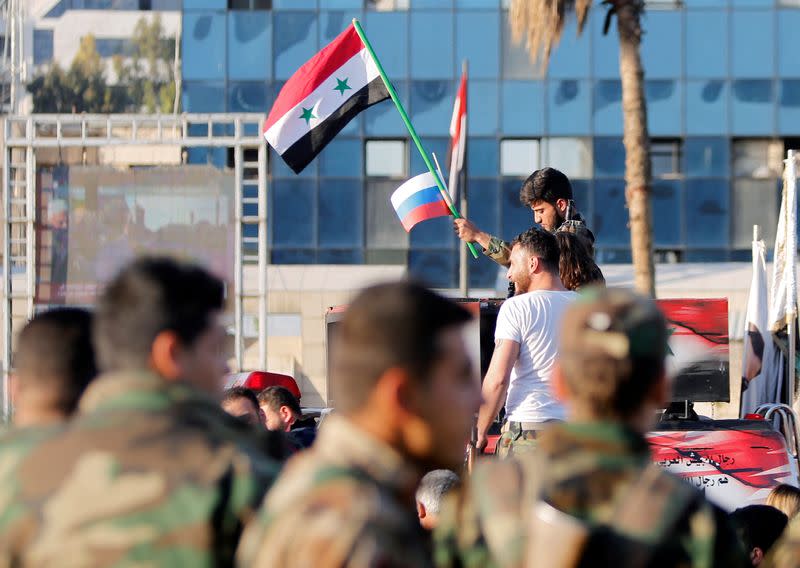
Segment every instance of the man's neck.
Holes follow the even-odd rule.
[[[67,418],[62,412],[52,409],[48,409],[26,408],[22,405],[18,405],[15,412],[14,419],[14,424],[19,427],[38,426],[44,426],[64,422]]]
[[[543,272],[531,279],[529,287],[523,292],[546,291],[567,291],[560,279],[560,277],[549,272]]]

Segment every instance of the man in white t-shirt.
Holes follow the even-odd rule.
[[[507,278],[515,285],[515,295],[504,302],[498,314],[495,336],[495,350],[482,389],[484,402],[479,411],[478,424],[478,450],[484,449],[489,427],[505,402],[506,418],[496,452],[502,457],[532,449],[539,430],[549,421],[564,419],[564,410],[551,392],[550,381],[558,350],[557,339],[562,316],[567,307],[578,295],[565,289],[560,279],[558,267],[559,251],[555,236],[541,229],[533,228],[519,235],[513,242]]]

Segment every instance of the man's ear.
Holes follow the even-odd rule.
[[[557,200],[555,204],[556,208],[562,215],[566,213],[568,205],[568,200],[561,198]]]
[[[418,518],[420,519],[424,519],[427,515],[427,513],[425,507],[421,502],[417,501],[416,503]]]
[[[537,272],[539,267],[541,263],[539,258],[538,257],[534,255],[530,255],[529,258],[529,263],[530,271],[532,274]]]
[[[755,547],[751,550],[750,555],[751,563],[753,566],[757,566],[763,562],[764,556],[764,552],[760,547]]]
[[[151,347],[150,364],[152,370],[162,377],[168,380],[180,380],[183,374],[183,370],[180,362],[182,346],[180,340],[174,332],[166,330],[159,333],[154,340]]]

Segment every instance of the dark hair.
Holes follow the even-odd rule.
[[[95,355],[91,339],[92,316],[89,311],[77,308],[58,308],[35,316],[23,329],[19,335],[14,360],[17,374],[27,387],[32,387],[48,391],[53,394],[53,404],[56,410],[70,415],[76,409],[78,401],[87,386],[97,375]]]
[[[99,365],[104,370],[139,369],[147,366],[153,343],[158,334],[166,330],[173,331],[185,345],[189,346],[208,329],[211,313],[223,309],[224,287],[222,282],[200,267],[165,258],[144,258],[133,262],[109,283],[98,301],[94,335]]]
[[[264,389],[258,394],[257,399],[258,403],[268,406],[273,412],[278,412],[282,406],[288,407],[298,419],[302,416],[302,410],[297,399],[289,390],[284,387],[278,386],[272,386]]]
[[[228,402],[243,398],[249,400],[254,406],[257,412],[259,408],[259,402],[255,393],[250,389],[246,387],[237,386],[225,390],[220,404],[224,404]]]
[[[469,312],[451,301],[417,284],[404,282],[377,285],[366,289],[359,294],[348,308],[334,338],[331,354],[334,400],[337,409],[346,412],[361,408],[383,373],[394,367],[403,368],[417,381],[426,382],[432,367],[441,355],[437,339],[444,330],[463,324],[471,319]]]
[[[539,258],[547,270],[554,273],[558,272],[559,266],[559,251],[558,244],[554,235],[549,232],[537,227],[533,227],[518,235],[513,241],[512,246],[518,245],[522,247],[530,254]]]
[[[736,510],[730,515],[730,519],[739,539],[748,555],[755,548],[759,548],[766,554],[783,532],[788,522],[788,517],[776,508],[766,505],[750,505]]]
[[[592,258],[586,247],[583,239],[573,233],[558,230],[555,235],[559,250],[559,260],[558,264],[560,277],[563,284],[568,290],[577,290],[589,284],[605,285],[605,280],[601,270]]]
[[[559,199],[569,200],[573,199],[573,193],[570,181],[566,175],[560,171],[550,167],[546,167],[535,171],[526,179],[521,188],[520,193],[520,200],[522,204],[529,207],[536,201],[543,201],[555,205]]]

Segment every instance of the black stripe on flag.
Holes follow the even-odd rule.
[[[389,94],[387,89],[381,78],[377,77],[351,96],[333,113],[324,120],[315,126],[307,133],[293,144],[281,155],[284,160],[295,173],[300,173],[349,122],[363,110],[388,98]]]

